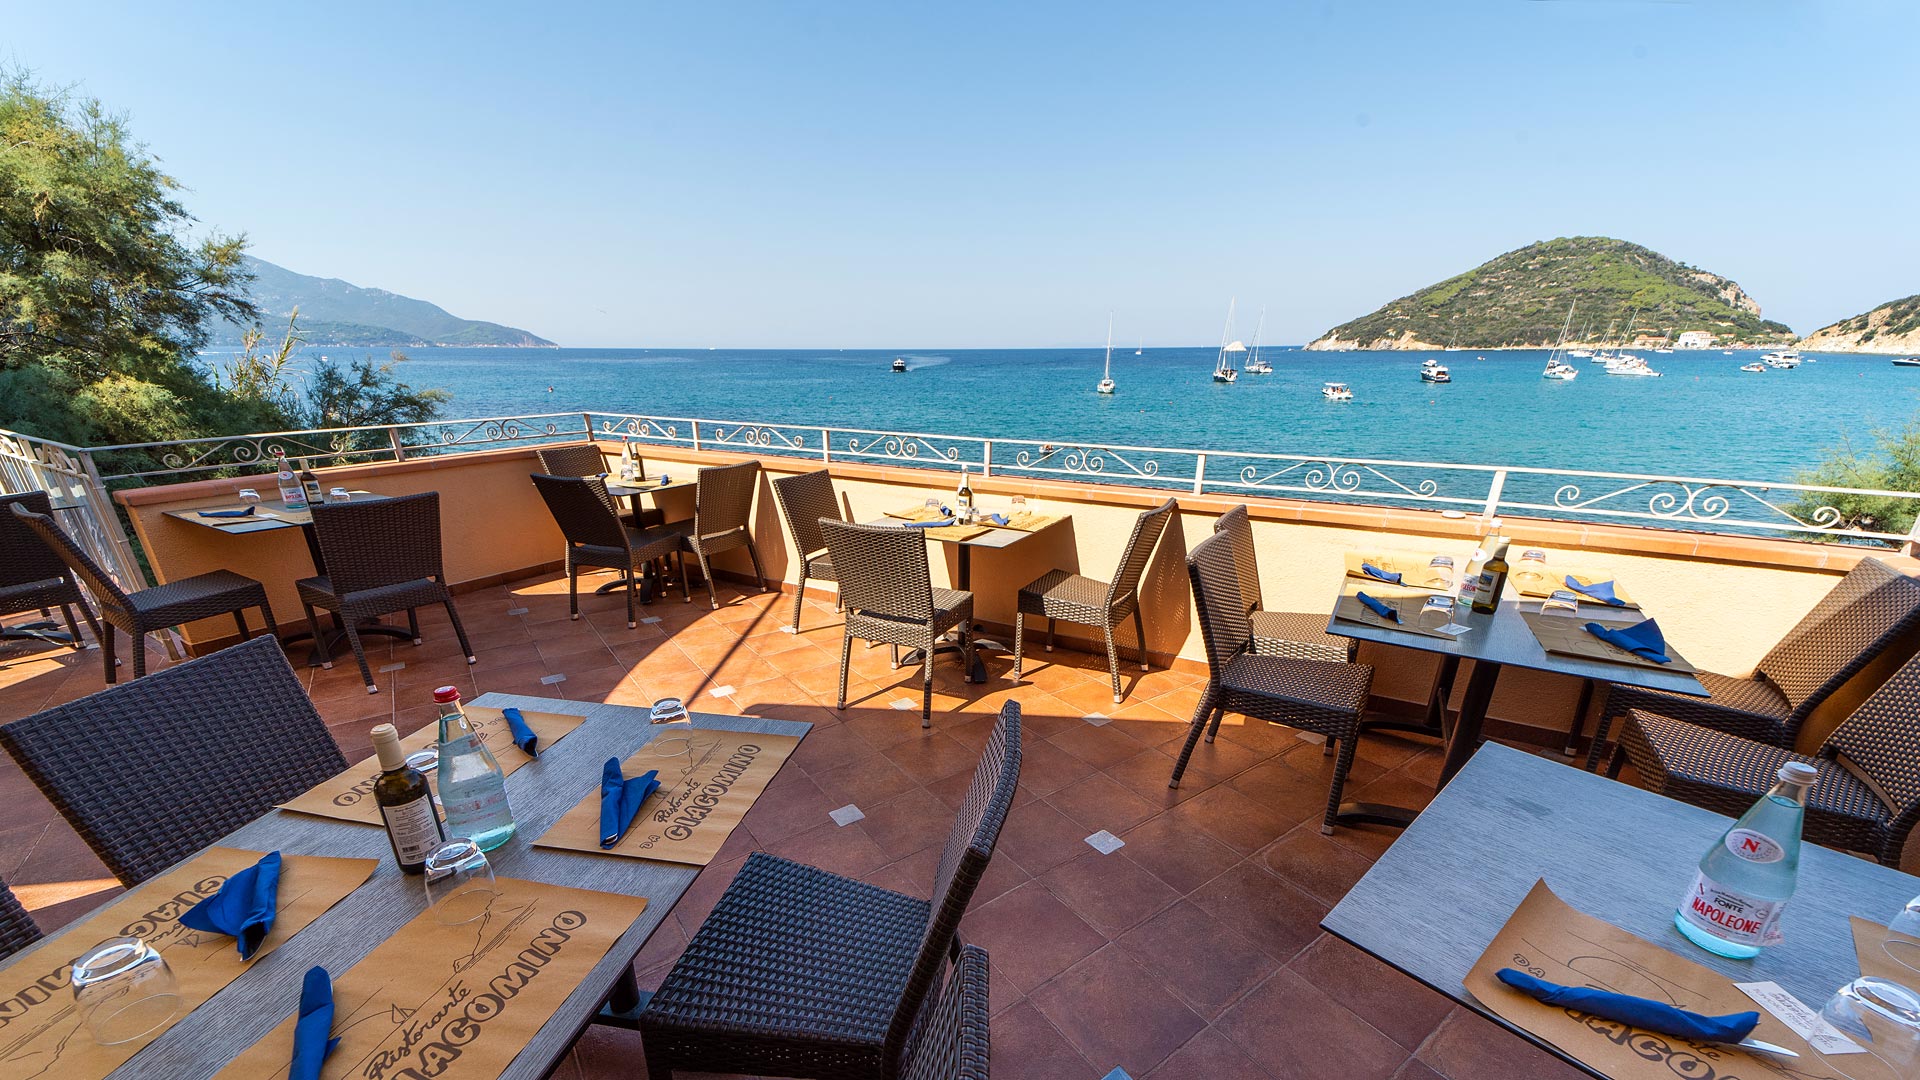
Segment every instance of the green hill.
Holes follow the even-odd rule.
[[[1456,345],[1462,348],[1550,347],[1558,338],[1570,303],[1575,303],[1573,338],[1596,344],[1612,323],[1615,341],[1624,338],[1631,324],[1637,335],[1676,337],[1689,330],[1715,334],[1715,345],[1790,342],[1795,337],[1786,325],[1762,319],[1760,306],[1732,280],[1675,261],[1642,246],[1606,237],[1573,237],[1536,243],[1500,256],[1466,272],[1396,300],[1370,314],[1335,327],[1307,347],[1317,349],[1428,349]]]
[[[1881,305],[1867,312],[1835,323],[1816,331],[1804,340],[1803,347],[1813,351],[1826,351],[1913,354],[1920,351],[1920,294]]]
[[[358,287],[342,280],[303,275],[257,258],[246,257],[247,268],[255,275],[251,295],[269,332],[298,307],[302,332],[309,344],[376,347],[440,345],[461,346],[551,346],[555,344],[523,330],[490,322],[460,318],[431,303],[379,289]],[[215,333],[216,344],[237,344],[244,328],[228,323]]]

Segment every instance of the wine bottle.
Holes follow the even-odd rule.
[[[439,738],[438,789],[445,808],[450,835],[471,839],[483,851],[490,851],[504,843],[515,833],[515,823],[505,787],[504,773],[482,738],[461,709],[459,690],[449,685],[434,690],[434,700],[439,708]]]
[[[1464,572],[1460,579],[1459,600],[1477,609],[1477,597],[1482,571],[1492,552],[1502,527],[1502,520],[1496,517],[1491,520],[1487,531],[1470,557]]]
[[[1471,609],[1477,614],[1492,614],[1496,612],[1509,574],[1509,542],[1503,537],[1498,537],[1491,556],[1482,568]]]
[[[1721,836],[1700,859],[1694,881],[1679,903],[1674,920],[1677,929],[1693,943],[1720,956],[1739,959],[1756,957],[1764,947],[1781,941],[1780,920],[1786,903],[1795,891],[1807,792],[1819,775],[1815,766],[1790,761],[1777,771],[1777,783]]]
[[[309,506],[318,505],[325,503],[324,491],[317,477],[307,465],[303,464],[299,477],[305,498]]]
[[[973,491],[970,485],[967,466],[963,464],[955,496],[961,519],[970,521],[973,515]]]
[[[407,764],[396,728],[391,723],[378,725],[372,729],[371,737],[382,771],[375,781],[374,792],[396,859],[403,873],[422,874],[427,857],[446,840],[446,833],[433,803],[432,792],[425,775]]]

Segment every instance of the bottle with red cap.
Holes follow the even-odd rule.
[[[515,824],[505,788],[504,773],[480,734],[460,707],[460,691],[449,685],[436,689],[434,699],[439,708],[438,791],[444,810],[448,836],[469,838],[484,852],[498,847],[514,834]]]

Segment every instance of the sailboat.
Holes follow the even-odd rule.
[[[1267,362],[1261,359],[1259,351],[1261,335],[1264,327],[1265,307],[1263,306],[1253,340],[1251,356],[1244,366],[1245,372],[1249,374],[1270,374],[1273,370],[1272,366]]]
[[[1229,309],[1223,331],[1222,341],[1212,378],[1214,382],[1231,384],[1237,380],[1238,372],[1231,358],[1233,354],[1246,352],[1245,346],[1237,340],[1229,341],[1233,320],[1236,298],[1230,298]]]
[[[1137,345],[1135,355],[1139,356],[1143,354],[1144,341],[1142,336]]]
[[[1543,374],[1543,378],[1556,381],[1571,381],[1577,377],[1579,371],[1563,359],[1568,332],[1577,302],[1572,302],[1559,341],[1551,352]]]
[[[1105,362],[1105,367],[1103,371],[1103,377],[1096,387],[1096,392],[1105,395],[1110,395],[1114,393],[1116,387],[1111,375],[1112,333],[1113,315],[1110,311]]]

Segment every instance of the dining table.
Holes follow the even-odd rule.
[[[1509,747],[1490,743],[1473,758],[1321,921],[1322,929],[1594,1077],[1604,1075],[1492,1011],[1462,983],[1533,887],[1542,879],[1567,905],[1741,983],[1772,981],[1815,1010],[1838,988],[1861,974],[1850,917],[1883,925],[1920,891],[1920,878],[1811,843],[1801,848],[1798,887],[1784,915],[1785,940],[1750,960],[1725,959],[1690,944],[1673,926],[1675,910],[1693,878],[1699,858],[1733,823],[1725,816]]]
[[[641,498],[646,495],[659,508],[659,494],[697,488],[697,469],[690,467],[677,477],[670,472],[664,476],[626,480],[617,479],[612,473],[602,476],[609,495],[617,499],[626,499],[637,522],[642,510]],[[640,583],[640,598],[642,603],[650,603],[661,590],[658,569],[650,564]],[[595,588],[596,595],[610,593],[625,587],[629,576],[629,571],[621,571],[611,580]]]
[[[537,1080],[552,1073],[590,1022],[632,1026],[645,1000],[631,971],[634,958],[692,884],[700,870],[692,865],[535,847],[535,841],[598,786],[602,764],[611,757],[625,758],[664,732],[698,728],[804,737],[810,723],[692,712],[687,722],[654,725],[646,708],[489,692],[470,705],[585,717],[583,723],[505,779],[517,832],[487,856],[499,877],[648,898],[641,913],[500,1075],[505,1080]],[[299,997],[303,974],[318,965],[338,977],[428,906],[422,878],[403,874],[395,863],[384,828],[275,809],[210,845],[264,852],[378,859],[371,878],[313,922],[255,961],[233,982],[172,1026],[110,1075],[114,1080],[206,1080],[273,1029]],[[77,955],[94,942],[73,941],[66,954]]]
[[[1453,638],[1347,619],[1337,614],[1338,601],[1354,579],[1347,578],[1336,588],[1334,610],[1326,629],[1329,634],[1435,654],[1443,661],[1430,696],[1426,723],[1368,722],[1367,728],[1389,727],[1442,737],[1445,753],[1440,779],[1442,788],[1460,771],[1481,744],[1488,709],[1502,669],[1512,667],[1702,697],[1710,694],[1691,672],[1575,656],[1544,649],[1522,612],[1538,613],[1542,600],[1522,597],[1511,589],[1491,614],[1474,613],[1463,599],[1454,605],[1453,621],[1468,628]],[[1404,808],[1354,802],[1343,805],[1338,813],[1342,821],[1404,827],[1417,812]],[[1443,722],[1459,663],[1466,659],[1473,663],[1456,717],[1450,725]]]

